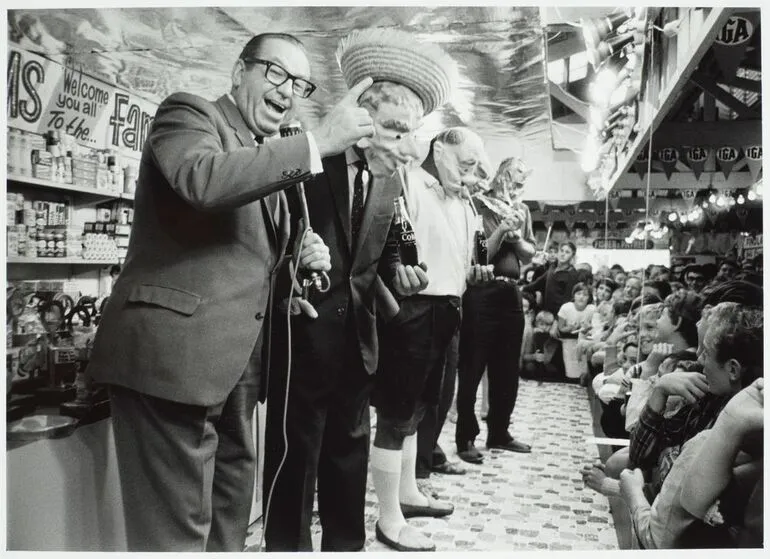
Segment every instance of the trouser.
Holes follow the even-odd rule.
[[[288,448],[285,463],[278,469],[284,454],[284,405],[286,390],[286,369],[275,368],[271,371],[268,401],[263,506],[265,514],[265,538],[267,551],[312,551],[311,526],[314,497],[317,483],[319,513],[323,531],[321,545],[322,551],[355,551],[363,549],[366,537],[364,519],[367,472],[370,437],[369,399],[374,376],[366,374],[351,317],[344,331],[329,333],[330,336],[343,336],[341,346],[346,348],[335,362],[319,362],[311,357],[302,357],[294,350],[285,425]]]
[[[110,385],[110,401],[126,526],[128,551],[243,551],[250,516],[256,469],[256,454],[252,431],[252,419],[259,393],[261,334],[248,366],[225,401],[215,406],[189,405],[147,395],[116,385]]]
[[[487,443],[501,443],[509,440],[508,427],[517,396],[519,383],[519,365],[524,325],[520,294],[517,285],[507,282],[492,282],[488,284],[468,288],[463,299],[463,320],[461,325],[458,376],[456,442],[461,448],[470,441],[474,441],[480,431],[475,412],[476,393],[485,368],[489,378],[489,410],[487,416],[488,435]]]
[[[455,332],[450,342],[445,355],[444,373],[439,400],[438,404],[429,407],[418,427],[417,436],[418,450],[416,472],[418,478],[428,478],[432,467],[439,465],[447,461],[446,456],[438,441],[454,397],[456,385],[460,331],[458,327]]]
[[[375,445],[384,448],[398,450],[404,437],[415,433],[428,410],[432,410],[432,426],[430,430],[431,450],[435,439],[436,413],[434,409],[439,403],[447,349],[460,321],[460,301],[459,297],[425,296],[413,296],[403,300],[398,315],[380,328],[380,365],[377,375],[374,402],[377,407],[378,423]]]

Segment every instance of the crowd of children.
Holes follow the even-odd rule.
[[[763,323],[761,269],[756,259],[744,264],[726,259],[709,279],[701,269],[686,268],[678,278],[666,267],[652,266],[642,271],[627,273],[619,267],[598,270],[592,279],[584,275],[568,289],[572,299],[558,301],[558,312],[537,307],[544,294],[527,298],[528,330],[522,355],[522,374],[537,379],[579,379],[601,403],[601,426],[606,436],[628,440],[607,461],[586,465],[582,472],[585,485],[605,495],[622,498],[628,508],[635,547],[646,549],[713,547],[762,547]]]

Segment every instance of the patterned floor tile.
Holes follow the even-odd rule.
[[[532,454],[519,454],[485,449],[486,425],[481,421],[482,431],[476,442],[485,457],[483,465],[462,464],[469,470],[464,476],[431,475],[430,482],[441,497],[455,504],[455,513],[443,519],[410,519],[409,523],[430,535],[438,551],[595,550],[619,549],[613,522],[606,498],[584,488],[579,472],[583,465],[597,459],[597,449],[585,440],[592,435],[592,419],[585,389],[575,385],[522,381],[511,428],[514,437],[532,445]],[[367,530],[366,551],[389,551],[388,547],[374,540],[374,526],[377,516],[377,500],[369,480],[366,514]],[[454,444],[454,423],[446,422],[439,442],[451,461],[458,461]],[[262,527],[260,521],[251,526],[247,547],[258,545]],[[314,549],[320,550],[320,524],[316,519],[312,528]]]

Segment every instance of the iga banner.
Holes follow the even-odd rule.
[[[96,149],[113,149],[123,155],[138,159],[158,105],[85,74],[80,70],[66,67],[23,49],[11,48],[8,55],[7,84],[7,126],[39,134],[54,130],[73,136],[79,144]]]

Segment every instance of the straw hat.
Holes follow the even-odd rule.
[[[436,44],[419,41],[413,34],[399,30],[386,28],[372,28],[368,29],[355,30],[341,40],[337,48],[336,57],[348,87],[351,87],[369,75],[375,81],[389,81],[401,84],[411,89],[423,102],[425,114],[428,114],[448,100],[452,89],[458,78],[457,66],[454,60]]]

